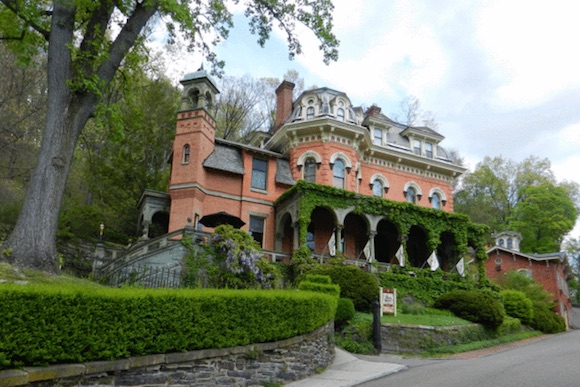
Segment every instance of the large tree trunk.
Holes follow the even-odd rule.
[[[23,207],[16,225],[2,249],[9,252],[8,261],[23,268],[32,268],[57,273],[56,235],[59,215],[67,179],[76,145],[80,134],[99,101],[93,90],[84,87],[87,80],[89,84],[95,75],[100,84],[91,87],[104,87],[110,83],[116,71],[148,21],[160,6],[157,1],[136,4],[133,12],[106,53],[94,51],[95,32],[100,26],[102,34],[114,9],[105,7],[96,10],[91,16],[88,30],[78,50],[74,64],[71,52],[74,39],[75,7],[72,0],[54,1],[48,47],[48,100],[47,119],[44,127],[42,143],[35,170],[29,183]],[[106,59],[95,69],[99,55],[106,55]]]
[[[32,177],[28,184],[24,203],[15,227],[5,244],[4,249],[9,250],[8,260],[18,267],[33,268],[55,273],[57,269],[56,234],[59,215],[68,174],[79,135],[95,105],[95,97],[87,93],[80,94],[72,92],[68,81],[71,79],[71,55],[67,45],[73,41],[74,8],[55,1],[48,55],[48,106],[41,147]]]

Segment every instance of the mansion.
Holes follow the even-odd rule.
[[[347,94],[328,88],[306,90],[294,100],[294,84],[285,81],[277,88],[275,126],[270,132],[258,132],[246,144],[215,138],[216,123],[212,115],[212,107],[219,92],[216,84],[204,69],[184,76],[182,101],[177,120],[168,193],[149,191],[142,196],[140,225],[145,239],[160,225],[169,233],[189,227],[199,231],[213,231],[201,221],[204,216],[224,211],[240,219],[244,224],[241,228],[249,232],[264,250],[288,260],[295,251],[306,246],[315,256],[341,255],[350,260],[423,267],[431,254],[436,251],[441,269],[451,271],[469,248],[480,251],[479,258],[485,260],[484,233],[480,226],[472,223],[463,215],[453,214],[453,181],[466,170],[453,163],[448,152],[440,145],[445,137],[430,128],[404,125],[391,120],[375,105],[367,109],[353,106]],[[402,248],[405,256],[396,253]]]

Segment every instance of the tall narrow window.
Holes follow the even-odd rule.
[[[414,140],[413,143],[413,150],[415,154],[420,155],[421,155],[421,141],[417,140]]]
[[[415,204],[416,202],[416,197],[417,197],[415,189],[412,187],[408,187],[406,193],[406,198],[407,202]]]
[[[307,109],[306,114],[306,118],[309,119],[313,119],[314,117],[314,107],[310,106]]]
[[[429,158],[433,158],[433,145],[430,143],[425,143],[425,156]]]
[[[316,181],[316,168],[317,168],[315,159],[311,157],[310,157],[305,160],[304,165],[304,179],[308,182],[315,183]]]
[[[267,172],[267,162],[268,161],[254,158],[253,160],[252,173],[252,180],[251,187],[257,189],[266,190]]]
[[[498,246],[503,247],[504,245],[504,239],[499,239],[498,242]]]
[[[253,238],[255,240],[259,243],[261,247],[263,246],[264,224],[265,223],[264,218],[255,216],[250,216],[250,220],[249,229],[250,234]]]
[[[382,145],[382,130],[380,129],[375,128],[373,131],[373,144],[376,145]]]
[[[431,196],[431,200],[432,208],[437,209],[441,209],[441,199],[439,195],[440,194],[435,193]]]
[[[333,167],[334,181],[334,187],[342,189],[344,189],[345,185],[345,166],[344,161],[340,159],[336,159]]]
[[[183,148],[183,163],[185,164],[189,163],[190,157],[190,146],[189,144],[185,144]]]
[[[378,197],[383,197],[383,188],[384,190],[383,184],[379,179],[375,179],[372,187],[373,196]]]
[[[337,118],[342,121],[346,120],[345,119],[345,112],[343,108],[338,108],[337,111]]]
[[[512,238],[507,238],[507,242],[506,246],[508,249],[512,249],[513,247],[513,242]]]

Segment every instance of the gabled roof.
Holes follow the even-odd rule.
[[[543,254],[528,254],[518,251],[499,246],[493,246],[492,248],[488,249],[486,253],[489,255],[495,251],[519,256],[523,258],[540,262],[553,260],[557,260],[561,262],[566,262],[567,256],[565,252],[558,252]]]

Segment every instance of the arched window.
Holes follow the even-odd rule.
[[[306,118],[309,119],[313,119],[314,117],[314,108],[313,106],[309,106],[307,109],[306,114]]]
[[[507,241],[506,246],[508,249],[512,249],[513,247],[513,241],[511,237],[506,239],[508,240]]]
[[[340,159],[336,159],[334,163],[333,169],[334,179],[334,187],[342,189],[344,189],[345,185],[345,166],[344,161]]]
[[[383,184],[379,179],[375,179],[373,182],[372,188],[373,196],[378,197],[383,197],[383,192],[384,188]]]
[[[498,246],[503,247],[504,245],[504,239],[502,238],[501,237],[498,241]]]
[[[345,119],[345,112],[343,108],[338,108],[337,111],[337,118],[342,121],[346,120]]]
[[[406,193],[406,198],[407,202],[411,203],[416,204],[416,201],[417,195],[414,187],[408,187]]]
[[[431,197],[431,200],[432,208],[437,209],[441,209],[441,199],[438,193],[434,193]]]
[[[183,162],[184,164],[188,164],[190,159],[190,146],[189,144],[185,144],[183,148]]]
[[[309,157],[305,160],[304,165],[304,179],[308,182],[315,183],[316,181],[316,171],[317,167],[316,165],[316,161],[313,157]]]

